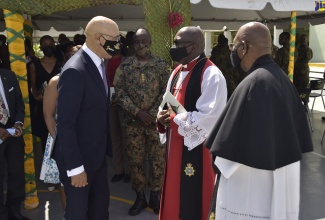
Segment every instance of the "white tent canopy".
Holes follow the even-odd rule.
[[[325,12],[315,12],[314,6],[315,2],[311,0],[202,0],[191,0],[192,25],[198,25],[205,30],[221,30],[225,25],[230,30],[236,30],[242,25],[250,21],[259,21],[266,22],[271,29],[275,25],[281,29],[288,29],[290,22],[290,11],[297,10],[297,27],[304,27],[308,28],[309,23],[313,25],[324,23],[325,19]],[[32,17],[32,22],[35,30],[49,31],[52,26],[55,30],[62,31],[78,31],[85,26],[90,19],[95,16],[100,15],[109,17],[116,21],[122,31],[134,30],[145,25],[144,18],[143,5],[136,6],[130,5],[110,5],[108,6],[99,6],[64,12],[59,12],[43,16],[41,15]],[[4,22],[0,22],[0,31],[4,31],[5,27]]]
[[[273,7],[275,11],[315,11],[315,1],[313,0],[230,0],[209,0],[210,3],[213,7],[218,8],[229,9],[252,10],[257,10],[261,11],[262,10],[266,7],[267,3],[270,3]],[[194,4],[196,4],[202,1],[203,0],[191,0],[190,2]]]

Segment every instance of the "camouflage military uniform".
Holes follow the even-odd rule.
[[[140,110],[145,109],[155,118],[158,112],[158,107],[162,99],[167,83],[169,77],[168,64],[161,59],[153,56],[148,60],[146,64],[142,65],[135,56],[127,58],[116,71],[115,89],[119,104],[127,111],[124,122],[126,127],[126,148],[129,156],[131,180],[132,184],[132,189],[136,191],[144,191],[147,184],[146,176],[144,167],[147,153],[149,159],[150,167],[149,188],[153,191],[157,191],[161,189],[162,185],[162,180],[164,172],[165,150],[165,146],[161,145],[159,139],[159,135],[155,124],[145,126],[136,115]]]
[[[297,89],[303,89],[308,88],[309,84],[309,67],[308,63],[310,59],[311,60],[313,56],[313,52],[312,51],[309,47],[305,45],[301,45],[298,49],[298,54],[297,59],[295,63],[294,69],[293,82]]]
[[[272,52],[272,56],[273,60],[275,60],[276,54],[279,49],[277,46],[272,43],[272,48],[271,46]]]
[[[211,56],[211,61],[220,69],[226,80],[227,86],[227,92],[228,90],[227,98],[229,99],[238,84],[238,78],[237,73],[233,68],[231,63],[230,56],[231,51],[229,49],[227,44],[226,47],[220,47],[216,49],[215,50]]]
[[[290,45],[286,45],[279,49],[278,50],[275,56],[275,61],[286,74],[288,75],[289,56]]]

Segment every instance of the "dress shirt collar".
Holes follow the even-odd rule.
[[[82,47],[82,48],[90,57],[95,64],[98,69],[99,69],[102,67],[100,66],[102,62],[103,62],[105,61],[98,56],[90,49],[87,46],[85,42]],[[101,71],[100,72],[101,74]]]
[[[194,65],[195,65],[197,60],[200,56],[197,56],[197,57],[188,63],[183,65],[182,66],[182,71],[190,71]]]

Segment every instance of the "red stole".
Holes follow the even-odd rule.
[[[165,173],[163,187],[159,220],[179,220],[180,200],[180,170],[185,168],[181,166],[183,146],[184,141],[182,136],[178,134],[178,126],[173,122],[174,114],[170,123],[172,131],[170,136],[167,141],[170,141],[169,153],[167,146]],[[195,190],[202,190],[202,220],[206,220],[208,215],[210,204],[212,197],[215,178],[215,174],[212,167],[212,156],[207,148],[203,147],[203,175],[202,182],[203,184],[202,189],[192,189]],[[184,105],[186,89],[192,73],[190,71],[186,77],[178,90],[178,95],[177,100],[183,105]],[[201,83],[202,81],[203,74],[207,67],[214,65],[210,60],[208,60],[202,71],[201,78]],[[197,59],[188,64],[187,69],[191,70],[197,61]],[[181,67],[181,65],[175,69],[173,74],[175,75]]]

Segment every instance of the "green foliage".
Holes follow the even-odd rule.
[[[172,61],[170,57],[169,50],[173,44],[173,40],[175,35],[179,29],[185,26],[191,26],[190,0],[160,0],[158,5],[157,1],[149,0],[143,0],[146,27],[149,31],[151,35],[152,41],[151,51],[156,55],[164,59],[172,65]],[[168,24],[168,16],[170,12],[179,12],[182,16],[184,20],[180,26],[174,28],[170,28]]]

